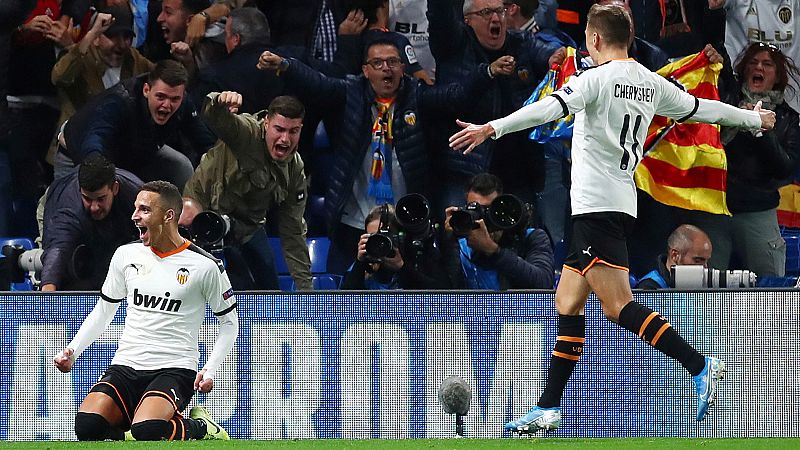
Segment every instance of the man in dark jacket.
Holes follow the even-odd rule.
[[[225,24],[225,41],[228,54],[225,58],[200,70],[191,91],[196,104],[200,105],[207,94],[214,92],[233,91],[242,94],[243,102],[239,112],[252,114],[266,109],[271,100],[283,92],[283,81],[270,72],[259,71],[256,66],[259,56],[268,48],[270,39],[270,29],[266,17],[258,9],[249,7],[232,10]]]
[[[464,236],[457,236],[452,227],[451,217],[458,207],[448,207],[446,211],[445,234],[442,245],[444,256],[454,287],[458,288],[498,290],[503,289],[552,289],[554,282],[554,258],[552,246],[548,236],[543,230],[528,227],[528,218],[523,213],[523,219],[511,229],[490,232],[484,219],[477,220],[477,228],[472,229]],[[472,178],[467,189],[466,199],[467,205],[473,202],[483,208],[489,207],[496,198],[504,193],[502,182],[496,175],[482,173]]]
[[[114,164],[98,153],[93,153],[86,158],[76,172],[56,180],[49,188],[44,209],[43,240],[43,266],[41,278],[41,291],[72,290],[97,290],[101,288],[106,269],[116,248],[137,238],[138,233],[130,218],[133,212],[133,204],[142,182],[136,176],[125,170],[115,168]],[[86,245],[90,256],[82,259],[91,261],[90,271],[82,276],[75,273],[72,263],[73,254],[79,245]]]
[[[327,272],[343,274],[354,259],[358,241],[363,231],[364,221],[372,207],[385,203],[392,203],[407,193],[419,193],[427,196],[430,188],[431,163],[425,144],[424,134],[433,123],[427,115],[448,110],[452,113],[466,107],[466,102],[488,84],[490,71],[500,71],[495,61],[491,67],[484,66],[465,79],[465,86],[455,83],[449,85],[429,86],[405,75],[399,48],[390,40],[375,40],[367,47],[361,76],[343,80],[327,78],[294,59],[287,59],[269,52],[262,54],[258,66],[265,70],[276,70],[284,76],[288,85],[307,97],[304,101],[329,110],[333,108],[338,124],[332,138],[335,158],[329,172],[329,183],[325,198],[326,219],[332,243],[328,261]]]
[[[184,67],[173,60],[165,60],[158,63],[153,71],[146,75],[124,81],[107,90],[80,109],[66,124],[55,161],[56,178],[64,175],[91,153],[99,151],[118,166],[132,172],[144,181],[159,180],[170,181],[181,189],[194,171],[190,158],[166,144],[183,136],[191,145],[191,150],[201,155],[214,145],[216,138],[200,118],[193,102],[186,96],[185,87],[188,75]]]
[[[521,106],[554,63],[561,63],[566,55],[558,44],[542,38],[547,34],[521,31],[509,31],[505,20],[506,8],[502,0],[468,0],[464,2],[462,20],[447,0],[428,0],[428,13],[431,50],[437,62],[436,82],[448,83],[460,80],[480,63],[487,63],[503,55],[512,58],[510,75],[494,79],[482,95],[475,98],[469,108],[458,114],[482,122],[509,114]],[[488,141],[468,155],[449,151],[446,138],[456,130],[455,117],[445,116],[440,119],[432,150],[442,166],[443,190],[439,195],[442,208],[463,200],[464,187],[471,177],[482,172],[494,173],[503,180],[507,192],[519,195],[526,201],[534,201],[534,193],[541,191],[544,183],[544,155],[542,146],[528,139],[528,132],[517,132],[496,140]]]

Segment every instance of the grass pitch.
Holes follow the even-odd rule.
[[[800,448],[800,438],[708,439],[664,438],[582,439],[538,438],[518,438],[513,439],[416,439],[394,440],[296,440],[262,441],[240,440],[222,441],[156,442],[104,442],[90,443],[68,442],[1,442],[0,448],[13,450],[20,449],[40,450],[83,449],[121,450],[136,449],[186,449],[285,450],[445,450],[477,449],[482,450],[530,449],[541,450],[601,449],[618,450],[665,450],[688,449],[717,450],[737,449],[758,450],[794,450]]]

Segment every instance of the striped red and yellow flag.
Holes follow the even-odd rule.
[[[727,159],[720,140],[719,126],[715,125],[691,122],[679,124],[668,118],[656,116],[650,124],[645,149],[650,149],[636,170],[635,179],[637,186],[661,203],[681,208],[730,215],[726,202],[726,187]],[[656,72],[663,76],[673,78],[685,87],[688,92],[699,98],[719,100],[719,94],[716,86],[721,64],[712,64],[704,53],[700,52],[667,65]]]
[[[800,228],[800,184],[795,182],[779,189],[780,197],[780,201],[777,210],[777,216],[779,225],[783,227]]]

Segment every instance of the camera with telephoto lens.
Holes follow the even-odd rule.
[[[756,286],[757,277],[755,273],[747,270],[727,270],[727,271],[704,267],[700,265],[675,265],[670,268],[675,289],[728,289],[751,288]]]
[[[11,283],[23,283],[28,278],[35,287],[40,284],[40,277],[43,266],[42,256],[45,250],[38,248],[27,250],[22,245],[4,245],[0,252],[10,263],[8,267],[8,278]],[[66,269],[69,277],[75,280],[84,280],[89,278],[92,274],[95,267],[93,253],[86,244],[79,244],[73,251],[67,263]]]
[[[427,244],[431,242],[434,235],[435,228],[431,218],[431,209],[429,201],[422,194],[412,193],[406,195],[399,199],[395,206],[394,221],[391,220],[388,207],[381,214],[379,231],[368,238],[365,250],[370,259],[375,260],[386,257],[394,257],[396,251],[401,245],[417,253],[422,252]]]
[[[230,231],[232,226],[232,222],[229,216],[212,211],[204,211],[197,214],[189,227],[180,227],[179,231],[183,237],[191,240],[196,244],[207,251],[213,253],[222,251],[224,247],[224,238]]]
[[[396,250],[399,242],[399,233],[394,228],[396,218],[392,221],[390,207],[387,203],[381,206],[381,213],[379,219],[378,231],[369,236],[365,244],[365,250],[368,258],[372,261],[376,262],[385,257],[393,258],[396,254]]]
[[[487,206],[472,202],[452,213],[449,223],[455,235],[463,237],[468,235],[471,230],[479,228],[477,221],[483,219],[489,232],[512,229],[524,221],[527,209],[526,205],[517,197],[512,194],[504,194],[497,197]]]

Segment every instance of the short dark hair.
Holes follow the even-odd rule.
[[[267,117],[272,118],[276,113],[290,119],[304,119],[305,113],[305,109],[302,103],[296,98],[292,96],[278,96],[271,101],[268,107],[268,112]]]
[[[394,206],[390,204],[386,203],[374,207],[371,209],[365,219],[364,226],[365,230],[368,224],[376,220],[385,220],[389,223],[383,223],[383,225],[391,230],[395,230],[397,228],[397,224]],[[384,207],[386,210],[386,217],[381,218],[384,212]]]
[[[488,173],[481,173],[472,177],[468,183],[466,192],[474,192],[484,196],[488,196],[495,192],[499,195],[503,195],[503,184],[501,179],[495,175]]]
[[[516,5],[520,8],[520,12],[523,17],[529,18],[533,16],[536,10],[539,6],[539,0],[514,0],[510,1],[508,0],[504,0],[504,4],[510,3]]]
[[[587,23],[586,27],[592,29],[602,36],[609,45],[625,48],[629,48],[632,37],[632,19],[627,11],[621,6],[612,4],[606,5],[595,4],[590,8],[587,18]]]
[[[104,187],[113,185],[116,180],[116,169],[114,164],[99,152],[92,152],[83,159],[78,169],[78,180],[80,189],[92,192],[97,191]]]
[[[209,7],[211,2],[208,0],[182,0],[182,4],[181,8],[188,14],[196,14],[204,10]]]
[[[188,81],[188,73],[184,66],[176,61],[168,59],[159,61],[148,75],[148,83],[151,87],[156,81],[160,80],[168,85],[172,87],[186,85]]]
[[[387,38],[378,38],[371,42],[366,46],[364,48],[363,56],[362,60],[365,65],[369,57],[369,50],[375,46],[382,45],[394,47],[397,51],[399,57],[403,54],[401,50],[395,42]]]
[[[268,45],[270,41],[270,29],[267,17],[258,9],[254,7],[235,8],[230,14],[228,20],[231,20],[231,32],[240,37],[240,45],[255,43],[264,45]]]
[[[167,209],[174,209],[176,217],[180,217],[182,211],[183,201],[181,194],[177,187],[173,184],[169,182],[161,180],[147,182],[141,186],[140,192],[144,191],[156,193],[160,195],[161,205]]]

